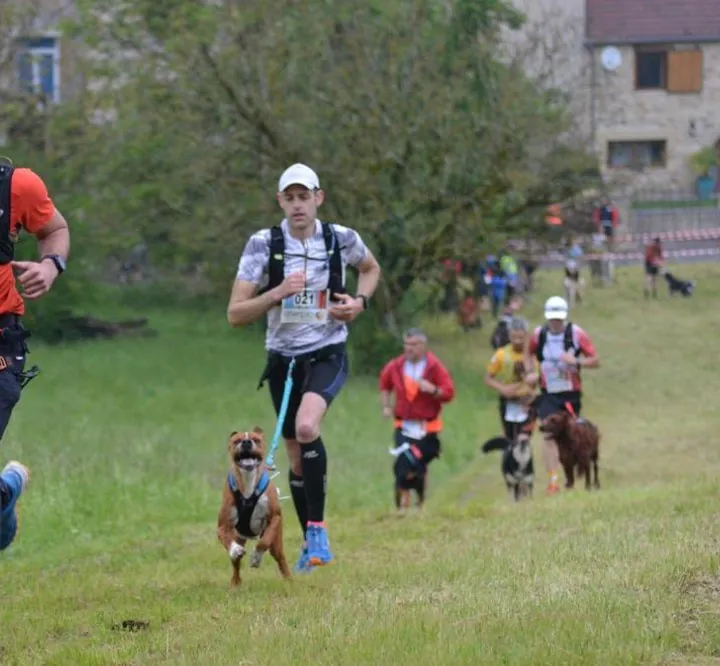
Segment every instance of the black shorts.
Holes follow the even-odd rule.
[[[659,269],[657,266],[650,263],[646,261],[645,264],[645,272],[647,275],[654,276],[658,275]]]
[[[539,418],[544,419],[553,414],[567,409],[566,404],[569,404],[573,411],[575,416],[579,416],[581,411],[581,392],[577,391],[567,391],[558,393],[551,393],[543,392],[536,402]]]
[[[296,417],[304,393],[315,393],[321,396],[329,407],[339,393],[347,379],[349,366],[346,348],[343,343],[322,348],[313,352],[296,357],[296,363],[293,374],[293,383],[287,410],[282,429],[283,438],[296,439]],[[271,352],[268,356],[268,363],[261,382],[267,379],[271,396],[276,414],[279,415],[283,397],[290,358]]]
[[[396,428],[394,432],[394,442],[396,448],[401,446],[405,443],[416,446],[421,453],[423,462],[428,463],[439,456],[441,452],[441,444],[437,433],[429,433],[421,440],[410,438],[403,435],[401,428]]]
[[[612,226],[603,226],[603,232],[608,240],[613,238],[614,230]]]

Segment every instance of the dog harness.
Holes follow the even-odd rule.
[[[237,520],[235,528],[240,535],[245,537],[252,538],[259,536],[253,532],[250,524],[254,510],[260,498],[267,489],[270,479],[266,469],[262,475],[253,493],[246,499],[239,490],[236,480],[231,471],[228,476],[228,485],[233,495],[237,512]]]

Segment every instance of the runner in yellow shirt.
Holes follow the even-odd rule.
[[[510,440],[514,440],[521,428],[531,421],[530,406],[536,395],[536,389],[524,381],[525,371],[524,365],[525,351],[528,339],[528,322],[516,316],[509,323],[510,344],[496,350],[487,367],[484,383],[499,393],[499,406],[502,426],[505,437]]]

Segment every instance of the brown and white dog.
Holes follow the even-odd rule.
[[[544,433],[546,439],[553,439],[557,444],[560,461],[563,467],[566,478],[566,488],[570,489],[574,487],[574,473],[577,466],[579,475],[585,475],[586,489],[591,490],[591,463],[594,473],[594,488],[599,489],[598,467],[600,434],[598,428],[588,420],[575,417],[566,410],[549,415],[540,426],[540,431]]]
[[[260,566],[264,553],[268,550],[275,560],[283,577],[287,579],[292,577],[284,554],[282,531],[282,513],[278,489],[270,479],[264,462],[265,454],[263,430],[256,426],[251,432],[231,433],[228,444],[231,466],[224,488],[221,507],[218,518],[217,536],[229,555],[233,569],[231,588],[240,585],[240,562],[245,553],[245,545],[248,540],[258,540],[250,558],[250,566],[256,568]]]

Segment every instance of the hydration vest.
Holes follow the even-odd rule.
[[[346,293],[341,251],[334,228],[330,223],[321,222],[322,232],[328,256],[329,271],[328,286],[331,296],[335,294]],[[285,278],[284,266],[285,250],[285,241],[283,231],[280,226],[275,226],[270,229],[271,234],[270,243],[270,255],[268,267],[268,273],[269,281],[267,286],[261,289],[259,293],[263,293],[280,285]]]
[[[5,265],[10,263],[14,257],[14,245],[11,224],[11,181],[14,170],[12,166],[5,164],[0,164],[0,265]]]
[[[579,349],[575,347],[573,336],[573,324],[568,320],[564,331],[563,346],[564,351],[572,351],[575,356],[577,356]],[[546,342],[548,331],[547,325],[543,325],[539,333],[538,346],[536,352],[536,357],[541,364],[545,356],[543,356]]]

